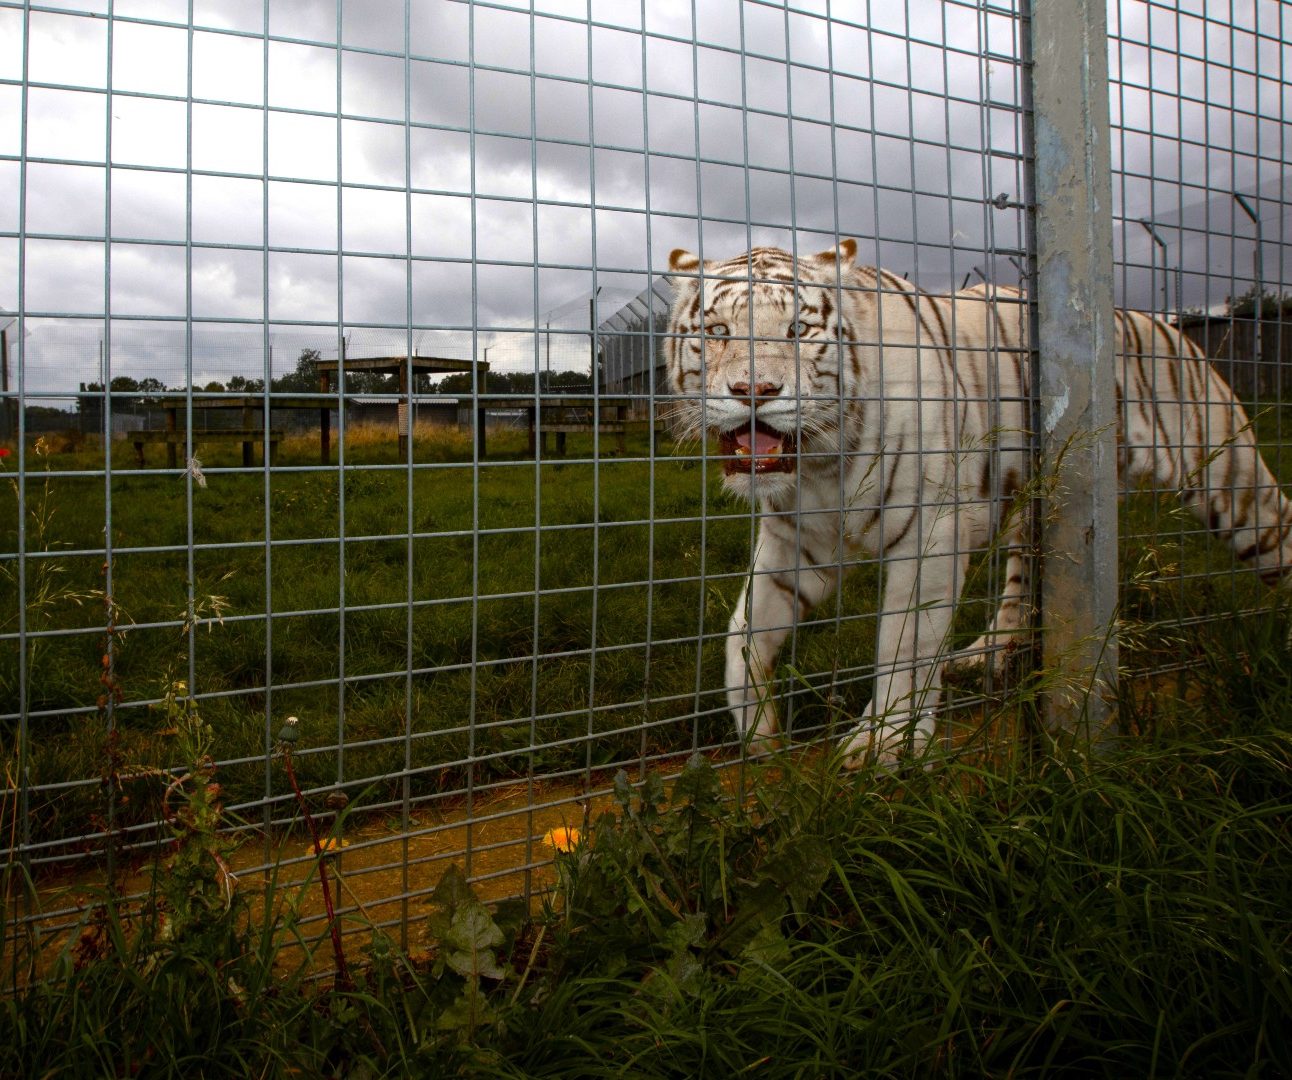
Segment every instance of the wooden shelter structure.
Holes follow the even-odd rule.
[[[345,357],[341,360],[321,360],[316,363],[320,394],[335,395],[333,385],[339,370],[349,373],[364,372],[397,377],[398,411],[399,455],[406,457],[412,424],[410,391],[415,374],[456,374],[476,372],[479,378],[478,389],[483,392],[488,362],[442,357],[426,357],[414,355],[362,358]],[[331,402],[322,401],[320,412],[320,460],[325,464],[329,462],[331,441],[330,420]],[[483,439],[483,415],[477,417],[477,438]]]

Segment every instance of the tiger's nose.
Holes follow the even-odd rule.
[[[756,407],[760,399],[771,398],[779,395],[783,388],[783,384],[764,381],[758,383],[753,387],[752,396]],[[728,384],[729,391],[734,396],[744,398],[751,398],[751,390],[748,382],[739,381]]]

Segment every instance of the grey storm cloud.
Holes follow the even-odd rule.
[[[193,375],[262,374],[263,319],[271,320],[275,370],[290,366],[300,342],[377,341],[402,349],[406,338],[460,355],[490,345],[495,363],[529,366],[547,326],[584,331],[595,287],[602,315],[645,287],[678,245],[721,256],[760,242],[823,248],[840,233],[859,237],[863,257],[941,289],[976,271],[1015,282],[1018,273],[1000,253],[1023,248],[1020,212],[991,202],[1022,198],[1015,20],[935,0],[868,5],[870,25],[819,17],[825,4],[799,3],[790,10],[729,0],[655,0],[643,6],[604,2],[567,2],[539,2],[534,12],[432,0],[385,4],[299,0],[197,0],[190,72],[187,2],[117,2],[111,37],[91,1],[31,14],[26,129],[16,85],[0,85],[0,153],[17,157],[26,136],[24,295],[28,321],[28,390],[67,391],[97,376],[101,322],[60,317],[112,315],[112,371],[182,378],[186,331],[154,320],[193,314]],[[1155,242],[1137,220],[1151,217],[1176,264],[1199,265],[1224,282],[1250,261],[1251,239],[1223,247],[1206,240],[1219,226],[1246,237],[1227,190],[1249,190],[1274,211],[1265,240],[1287,240],[1282,184],[1246,148],[1263,135],[1245,111],[1287,116],[1286,85],[1236,77],[1222,91],[1203,55],[1242,70],[1258,70],[1266,40],[1235,33],[1226,47],[1201,20],[1170,19],[1170,35],[1187,59],[1135,42],[1166,33],[1141,0],[1114,3],[1113,102],[1117,242],[1127,303],[1147,304],[1160,288]],[[0,160],[0,307],[17,308],[19,163]],[[0,9],[0,78],[22,77],[22,11]],[[1185,287],[1185,303],[1219,303],[1211,278],[1199,272]]]

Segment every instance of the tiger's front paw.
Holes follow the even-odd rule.
[[[748,727],[740,728],[742,742],[748,757],[763,757],[774,753],[783,748],[784,743],[780,733],[778,718],[769,710],[764,710],[750,730]]]
[[[776,753],[783,749],[785,744],[779,733],[761,733],[756,731],[746,736],[744,740],[745,750],[748,757],[753,758],[767,757]]]
[[[947,668],[956,671],[970,672],[990,670],[995,675],[1001,675],[1018,648],[1018,636],[1012,633],[1008,635],[981,636],[965,648],[954,653],[947,661]]]
[[[920,714],[882,719],[870,718],[861,721],[845,739],[841,746],[844,767],[852,771],[873,763],[886,770],[894,769],[903,758],[925,756],[932,745],[936,725],[931,711]]]

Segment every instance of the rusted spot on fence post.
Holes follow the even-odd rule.
[[[1113,271],[1106,12],[1104,0],[1032,0],[1025,39],[1030,45],[1033,253],[1032,299],[1042,476],[1048,479],[1042,514],[1040,584],[1043,663],[1054,676],[1045,704],[1049,732],[1094,742],[1108,727],[1117,666],[1115,620],[1117,599],[1116,400],[1114,369]]]

